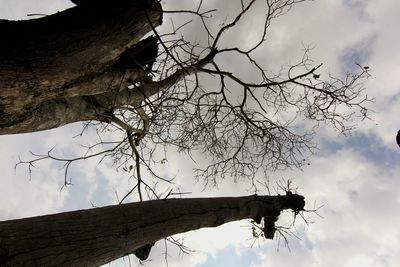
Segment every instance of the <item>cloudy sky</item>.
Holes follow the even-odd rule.
[[[261,241],[253,244],[249,223],[245,221],[231,223],[215,229],[198,230],[184,235],[185,245],[196,251],[189,255],[180,255],[175,247],[168,246],[169,266],[211,267],[222,266],[264,267],[296,266],[331,266],[400,266],[400,229],[395,225],[400,225],[400,149],[395,143],[395,136],[400,127],[400,34],[398,28],[400,24],[400,2],[395,0],[376,1],[366,0],[317,0],[295,6],[290,12],[273,23],[265,53],[269,62],[278,65],[300,58],[303,45],[313,46],[312,56],[316,63],[324,62],[322,77],[328,73],[340,73],[353,68],[355,62],[370,66],[372,77],[366,85],[368,95],[377,99],[371,106],[373,121],[358,122],[356,130],[350,136],[342,136],[329,127],[321,127],[317,136],[319,149],[310,160],[310,165],[300,170],[292,170],[270,175],[272,180],[292,179],[300,194],[307,197],[309,209],[315,203],[325,206],[318,212],[322,217],[312,216],[313,224],[305,226],[299,220],[296,224],[297,236],[301,239],[289,238],[290,250],[276,241]],[[0,220],[4,220],[85,208],[117,203],[115,192],[122,196],[129,188],[129,182],[124,172],[116,172],[108,162],[100,165],[93,161],[73,165],[70,174],[75,185],[60,191],[64,179],[62,166],[53,162],[43,162],[34,169],[31,178],[25,168],[13,168],[20,158],[27,159],[30,151],[42,153],[55,146],[58,154],[66,156],[76,154],[81,144],[90,143],[90,135],[81,139],[73,138],[81,129],[81,124],[74,124],[50,131],[12,136],[0,136],[0,166],[2,170],[0,192]],[[166,165],[159,172],[176,176],[183,190],[193,192],[191,196],[234,196],[251,194],[250,186],[244,183],[235,184],[224,180],[217,188],[202,191],[202,186],[189,179],[192,173],[190,164],[182,164],[182,157],[171,152]],[[67,0],[0,0],[0,19],[27,19],[26,14],[34,13],[50,14],[72,6]],[[165,243],[159,242],[151,253],[152,260],[145,266],[162,266],[164,262]],[[207,5],[227,10],[225,1],[208,1]],[[253,38],[253,31],[248,28],[240,34],[244,40]],[[182,1],[165,1],[169,9],[180,7]],[[126,258],[110,264],[112,266],[130,266]],[[131,256],[131,260],[136,266],[136,259]]]

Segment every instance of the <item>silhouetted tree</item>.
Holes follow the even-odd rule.
[[[252,196],[232,198],[175,199],[147,201],[57,214],[0,222],[0,266],[98,266],[123,256],[133,253],[141,259],[146,259],[154,242],[167,236],[204,227],[215,227],[227,222],[259,216],[279,215],[282,210],[289,209],[298,212],[304,209],[304,197],[294,194],[283,196]]]
[[[156,175],[152,167],[157,161],[154,157],[154,152],[172,145],[182,152],[202,151],[209,159],[209,164],[196,170],[195,176],[207,185],[216,185],[219,179],[228,176],[238,179],[249,178],[254,185],[255,176],[260,173],[304,164],[304,155],[313,151],[313,127],[322,122],[330,123],[342,132],[348,131],[347,122],[356,115],[367,117],[363,81],[369,77],[368,69],[359,66],[358,71],[340,78],[329,75],[326,81],[321,79],[321,64],[313,65],[307,48],[300,61],[276,74],[268,71],[256,54],[261,48],[273,19],[284,14],[295,4],[304,0],[267,0],[262,2],[265,11],[259,36],[248,48],[241,48],[239,43],[223,44],[222,38],[256,8],[257,0],[239,1],[236,15],[222,25],[209,22],[214,9],[203,11],[203,1],[193,10],[163,10],[158,0],[103,0],[95,3],[89,0],[74,1],[76,7],[43,18],[26,21],[0,21],[1,37],[0,50],[0,134],[14,134],[31,132],[54,128],[77,121],[92,121],[94,127],[115,129],[124,134],[109,142],[103,142],[101,138],[90,147],[85,155],[77,158],[59,158],[50,151],[31,160],[19,162],[31,167],[33,163],[47,159],[62,161],[66,165],[65,184],[69,184],[66,173],[71,163],[81,159],[110,156],[116,165],[130,173],[137,183],[128,193],[137,192],[141,203],[137,203],[28,219],[0,222],[0,263],[7,266],[25,266],[33,263],[39,266],[91,266],[104,263],[133,252],[140,258],[146,258],[154,242],[169,235],[207,226],[216,226],[229,221],[255,217],[256,224],[263,222],[262,230],[266,238],[273,238],[276,230],[275,223],[282,209],[292,209],[296,214],[304,209],[304,197],[289,193],[285,196],[254,196],[239,198],[160,200],[171,196],[171,191],[163,195],[157,192],[141,174],[145,168],[154,179],[169,182],[164,178]],[[171,32],[160,32],[155,28],[162,24],[162,16],[172,16],[177,13],[194,16],[201,22],[204,39],[202,43],[190,41],[180,31],[188,24],[172,25]],[[221,60],[227,57],[243,58],[242,68],[252,69],[251,73],[244,75]],[[303,131],[291,126],[299,120],[308,120],[313,126]]]

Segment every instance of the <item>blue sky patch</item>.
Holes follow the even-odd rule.
[[[358,67],[356,63],[362,66],[367,66],[373,52],[374,45],[377,38],[377,34],[374,34],[364,39],[350,47],[344,49],[339,56],[339,60],[343,73],[358,71]]]
[[[256,253],[256,249],[249,248],[243,250],[241,255],[238,255],[236,249],[232,246],[228,246],[223,249],[218,251],[214,257],[210,256],[205,263],[197,266],[198,267],[227,267],[225,266],[234,267],[242,267],[251,266],[258,263],[259,259]]]

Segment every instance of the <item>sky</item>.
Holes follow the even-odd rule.
[[[316,0],[297,5],[288,13],[272,23],[265,51],[265,60],[273,68],[300,58],[304,44],[312,46],[312,57],[317,64],[324,62],[321,77],[330,73],[342,73],[353,69],[355,62],[370,66],[372,78],[365,85],[368,95],[375,98],[375,103],[370,105],[372,119],[354,123],[358,126],[350,135],[342,136],[330,126],[321,125],[315,138],[319,148],[309,160],[310,164],[301,169],[288,170],[269,174],[272,181],[291,179],[298,192],[307,198],[307,208],[324,205],[318,212],[322,217],[310,214],[313,224],[305,225],[300,219],[296,221],[296,237],[289,237],[289,249],[276,240],[262,240],[254,242],[248,220],[230,223],[217,228],[192,231],[176,238],[184,238],[185,245],[195,251],[188,255],[181,255],[176,247],[168,245],[168,266],[211,267],[221,266],[266,267],[296,266],[300,267],[329,266],[373,267],[400,266],[400,204],[400,149],[395,142],[395,136],[400,127],[400,61],[400,35],[398,30],[400,2],[395,0],[376,1],[366,0]],[[2,171],[0,193],[0,220],[4,220],[87,208],[118,203],[114,192],[121,196],[129,189],[130,182],[122,171],[116,172],[110,162],[89,161],[72,165],[70,172],[74,185],[60,191],[64,181],[62,165],[52,162],[42,162],[35,167],[31,176],[24,167],[14,168],[19,159],[28,159],[30,151],[42,153],[55,146],[55,152],[65,156],[78,154],[80,145],[90,143],[90,134],[81,139],[72,138],[80,132],[82,125],[78,123],[49,131],[11,136],[0,136],[0,167]],[[227,180],[222,181],[217,188],[202,190],[203,186],[192,179],[192,164],[183,156],[172,151],[168,156],[168,162],[158,170],[165,175],[175,176],[183,191],[192,191],[191,197],[232,196],[252,194],[250,186],[244,182],[233,183]],[[73,6],[66,0],[0,0],[0,19],[29,19],[25,14],[34,13],[51,14]],[[153,249],[146,266],[165,266],[165,242],[159,241]],[[256,33],[252,30],[258,22],[250,19],[236,35],[227,38],[225,42],[232,42],[238,39],[251,42]],[[227,1],[207,1],[206,5],[230,12],[232,5],[226,6]],[[168,9],[182,8],[182,1],[166,1],[162,2]],[[106,266],[129,266],[129,259],[125,257]],[[284,214],[278,223],[284,224],[291,219],[290,214]],[[193,29],[187,31],[194,39],[200,38]],[[131,257],[132,267],[137,265],[136,257]]]

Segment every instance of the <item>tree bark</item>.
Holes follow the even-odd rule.
[[[92,119],[95,112],[93,108],[89,109],[85,98],[78,97],[106,94],[112,92],[119,92],[121,88],[126,88],[125,73],[120,68],[116,67],[114,63],[126,49],[136,43],[146,34],[152,30],[152,26],[159,26],[162,21],[162,11],[160,3],[156,0],[105,0],[93,2],[81,0],[83,4],[59,13],[39,19],[24,21],[12,21],[0,20],[0,30],[2,34],[2,42],[0,42],[0,134],[8,134],[37,131],[60,126],[71,122]],[[66,116],[57,116],[62,113]]]
[[[291,209],[296,212],[304,209],[304,197],[296,194],[289,194],[285,196],[259,196],[255,195],[243,197],[177,199],[158,200],[111,206],[15,220],[0,222],[0,266],[98,266],[132,253],[139,248],[168,236],[205,227],[215,227],[227,222],[256,217],[276,217],[283,209]]]

